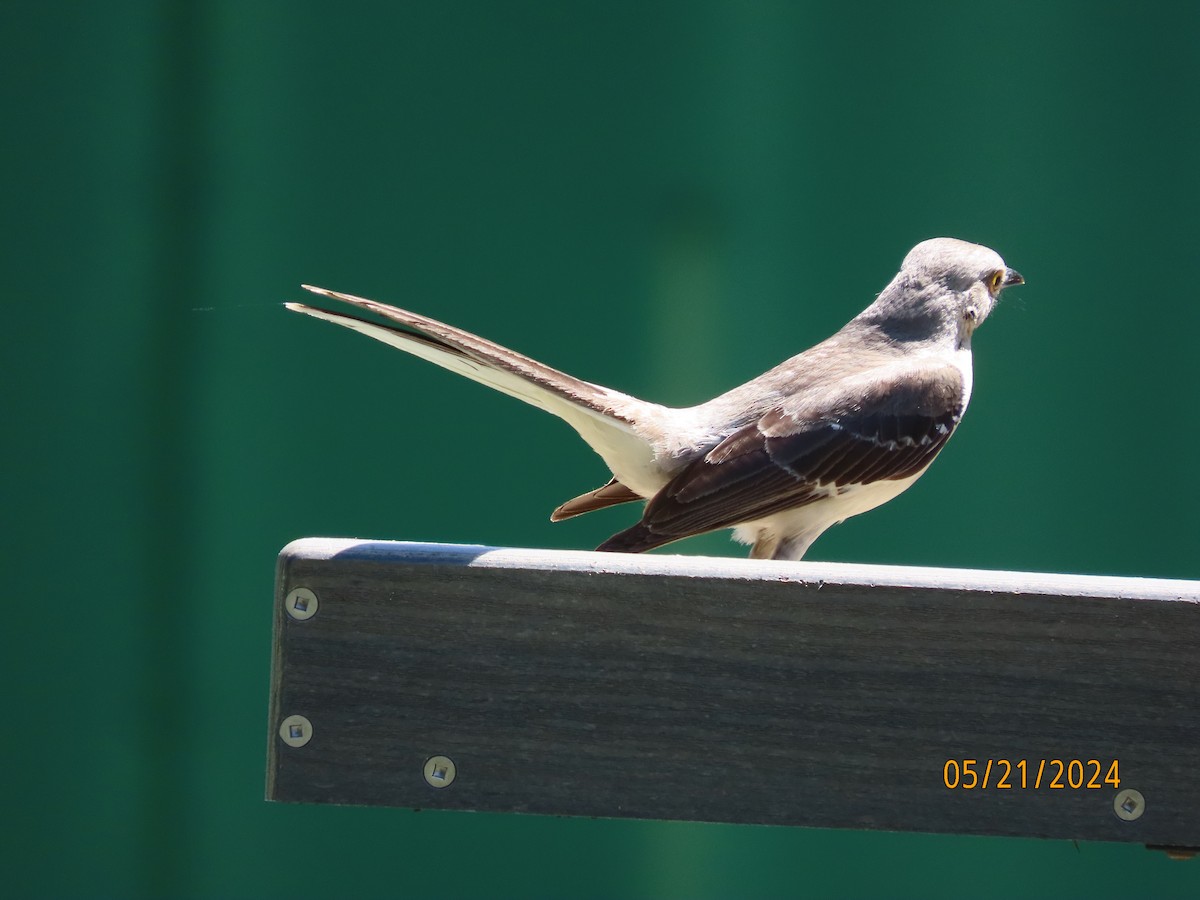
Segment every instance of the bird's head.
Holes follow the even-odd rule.
[[[901,298],[910,298],[921,303],[947,307],[943,311],[958,319],[960,328],[967,336],[988,317],[1006,287],[1024,283],[1023,277],[1016,271],[1008,267],[996,252],[986,247],[951,238],[935,238],[921,242],[909,252],[893,285],[902,287]]]
[[[874,331],[892,344],[903,344],[952,341],[958,346],[968,346],[973,332],[989,315],[1006,287],[1024,282],[1022,275],[1007,266],[997,253],[986,247],[951,238],[935,238],[920,243],[907,254],[897,275],[872,304],[855,321],[872,326]]]

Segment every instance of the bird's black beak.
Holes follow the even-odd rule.
[[[1004,286],[1010,286],[1024,284],[1025,280],[1021,274],[1015,270],[1010,268],[1006,268],[1003,283]]]

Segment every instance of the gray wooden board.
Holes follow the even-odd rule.
[[[293,542],[279,555],[267,797],[278,801],[1013,835],[1200,846],[1200,582],[550,551],[317,538]],[[997,789],[998,762],[986,789],[947,789],[944,768],[949,759],[997,760],[1029,760],[1028,784],[1042,759],[1119,761],[1120,785],[1145,795],[1144,816],[1125,822],[1114,814],[1115,787],[1050,789],[1048,769],[1040,787]],[[283,612],[283,598],[294,587],[308,587],[320,598],[317,615],[299,622]],[[303,747],[288,747],[276,734],[282,718],[299,713],[312,722],[313,738]],[[423,763],[434,754],[452,758],[458,770],[453,785],[435,789],[424,781]]]

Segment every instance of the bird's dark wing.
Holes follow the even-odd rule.
[[[599,550],[639,552],[689,536],[733,526],[816,501],[853,486],[883,480],[901,480],[920,473],[944,445],[960,419],[964,404],[964,386],[959,368],[949,365],[902,371],[889,378],[864,380],[860,387],[834,394],[822,409],[801,397],[790,412],[786,403],[767,412],[762,418],[736,432],[686,467],[649,501],[641,523],[606,540]]]

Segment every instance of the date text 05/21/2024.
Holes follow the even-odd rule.
[[[963,790],[1006,789],[1085,789],[1120,788],[1119,764],[1117,760],[1103,761],[1096,759],[1042,759],[1038,760],[980,759],[947,759],[943,769],[943,780],[946,788]]]

